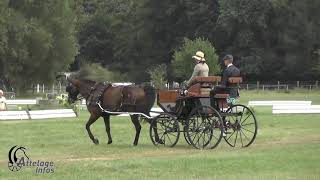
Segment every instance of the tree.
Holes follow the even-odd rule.
[[[118,82],[125,81],[129,78],[125,74],[117,72],[110,71],[110,70],[96,63],[91,63],[93,64],[82,64],[82,65],[77,75],[79,78],[93,80],[99,82],[106,82],[104,81],[113,82]]]
[[[36,0],[32,1],[26,0],[20,1],[8,0],[1,3],[1,6],[7,8],[8,15],[7,19],[3,22],[5,35],[1,37],[0,42],[6,42],[4,47],[0,52],[0,57],[3,64],[3,76],[18,90],[29,87],[33,83],[43,82],[47,84],[54,80],[57,72],[67,70],[70,63],[74,61],[74,58],[77,52],[77,43],[75,37],[75,17],[73,11],[70,7],[71,0],[54,2],[48,1]]]
[[[148,71],[149,75],[150,75],[151,81],[157,89],[158,88],[165,88],[165,86],[167,83],[167,68],[165,64],[160,64],[162,65],[158,65],[152,69]]]
[[[193,71],[193,69],[195,65],[194,61],[190,58],[196,53],[196,51],[200,51],[204,52],[206,61],[210,69],[210,75],[214,75],[220,72],[220,66],[218,63],[218,56],[215,49],[211,43],[209,41],[202,38],[198,38],[194,40],[190,40],[186,38],[184,41],[184,43],[181,48],[175,51],[174,56],[174,61],[173,63],[175,75],[178,81],[187,80],[185,79],[190,77]]]

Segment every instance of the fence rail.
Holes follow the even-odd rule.
[[[268,90],[286,90],[286,91],[297,88],[310,90],[319,89],[320,89],[319,81],[312,81],[314,82],[308,81],[298,81],[292,82],[294,81],[288,82],[282,82],[278,81],[277,83],[273,82],[261,82],[257,81],[256,83],[244,83],[240,84],[241,89],[246,90],[263,90],[261,91]]]

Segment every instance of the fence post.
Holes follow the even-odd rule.
[[[259,90],[259,87],[260,83],[261,82],[257,81],[257,90]]]
[[[278,92],[280,89],[280,81],[278,81]]]
[[[300,86],[300,81],[297,81],[297,88],[301,87]]]
[[[262,87],[263,92],[265,88],[263,84]]]
[[[62,91],[62,85],[60,80],[59,82],[59,93],[63,92]]]
[[[40,91],[40,86],[41,85],[37,84],[37,93],[41,92]]]
[[[246,88],[247,86],[247,90],[249,90],[249,87],[247,83]]]
[[[315,87],[316,88],[318,88],[318,80],[316,80]]]
[[[43,83],[42,88],[44,94],[45,91],[45,87]]]
[[[286,87],[287,93],[289,90],[288,85],[289,87],[288,83]]]

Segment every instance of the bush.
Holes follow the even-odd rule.
[[[164,88],[166,83],[167,83],[167,68],[165,64],[160,64],[162,65],[158,65],[154,68],[148,71],[149,74],[152,82],[156,88]]]
[[[206,61],[210,69],[209,75],[215,75],[215,74],[220,72],[220,66],[218,63],[218,56],[215,51],[215,49],[211,43],[209,41],[202,38],[198,38],[194,40],[190,40],[186,38],[185,37],[184,42],[184,43],[180,49],[176,50],[175,49],[174,58],[174,62],[173,62],[175,77],[179,80],[184,80],[191,77],[195,64],[194,60],[192,60],[192,56],[194,56],[197,51],[201,51],[204,52]]]

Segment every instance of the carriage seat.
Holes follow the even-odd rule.
[[[232,84],[238,84],[238,86],[241,82],[242,84],[242,77],[230,77],[228,80],[229,83]]]
[[[202,87],[210,87],[218,82],[222,81],[220,76],[209,76],[205,77],[201,76],[196,76],[194,77],[193,77],[190,83],[190,87],[191,86],[198,83],[201,84]]]
[[[220,81],[221,81],[221,77],[219,76],[211,76],[205,77],[201,76],[197,76],[192,79],[190,84],[189,87],[188,91],[190,96],[210,96],[210,92],[211,90],[214,86],[216,84]]]
[[[216,99],[226,99],[230,97],[230,95],[228,94],[215,94],[214,97]]]
[[[238,86],[241,82],[242,84],[242,77],[230,77],[228,80],[229,86],[226,88],[232,89],[230,88],[234,88],[238,89]],[[226,89],[225,91],[217,93],[218,94],[215,94],[213,98],[218,99],[226,99],[230,97],[230,94],[226,92]]]

